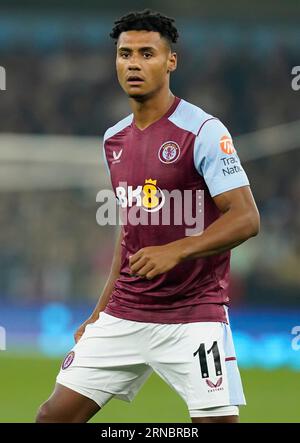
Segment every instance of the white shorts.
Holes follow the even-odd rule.
[[[131,321],[114,317],[103,312],[96,322],[87,326],[82,337],[65,358],[57,378],[57,382],[93,400],[101,407],[113,397],[128,401],[132,400],[148,377],[154,371],[180,395],[187,404],[191,416],[196,416],[195,411],[202,409],[243,405],[245,401],[230,328],[228,324],[217,322],[202,322],[178,324],[162,324]]]

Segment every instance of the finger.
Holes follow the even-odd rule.
[[[155,268],[153,269],[148,272],[147,271],[146,278],[150,280],[157,276],[158,274],[159,276],[159,273]]]
[[[82,337],[83,333],[76,333],[74,336],[75,342],[77,343],[81,337]]]
[[[133,255],[129,256],[129,262],[130,266],[136,262],[142,255],[143,254],[143,250],[141,248],[138,252]]]
[[[145,257],[141,257],[135,264],[130,267],[132,273],[137,273],[142,267],[146,265],[148,260]]]
[[[147,263],[146,265],[141,268],[138,272],[138,276],[139,275],[143,277],[146,276],[148,272],[149,272],[154,268],[154,264],[150,263]]]

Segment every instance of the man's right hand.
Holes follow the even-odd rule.
[[[97,316],[93,316],[89,317],[82,325],[81,324],[74,334],[74,339],[76,344],[80,339],[85,331],[86,325],[94,323],[97,319],[98,321],[99,315]]]

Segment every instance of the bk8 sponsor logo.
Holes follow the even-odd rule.
[[[163,206],[164,202],[164,195],[160,188],[157,185],[157,180],[152,180],[151,178],[145,180],[144,186],[139,185],[135,189],[131,186],[124,187],[120,186],[116,187],[116,195],[119,201],[122,208],[132,207],[135,202],[136,206],[140,207],[146,211],[151,212],[157,211]],[[158,195],[162,196],[161,197],[161,203],[159,200]]]

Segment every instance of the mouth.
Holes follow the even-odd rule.
[[[133,86],[137,86],[143,83],[144,81],[141,77],[134,75],[132,75],[127,78],[127,83]]]

